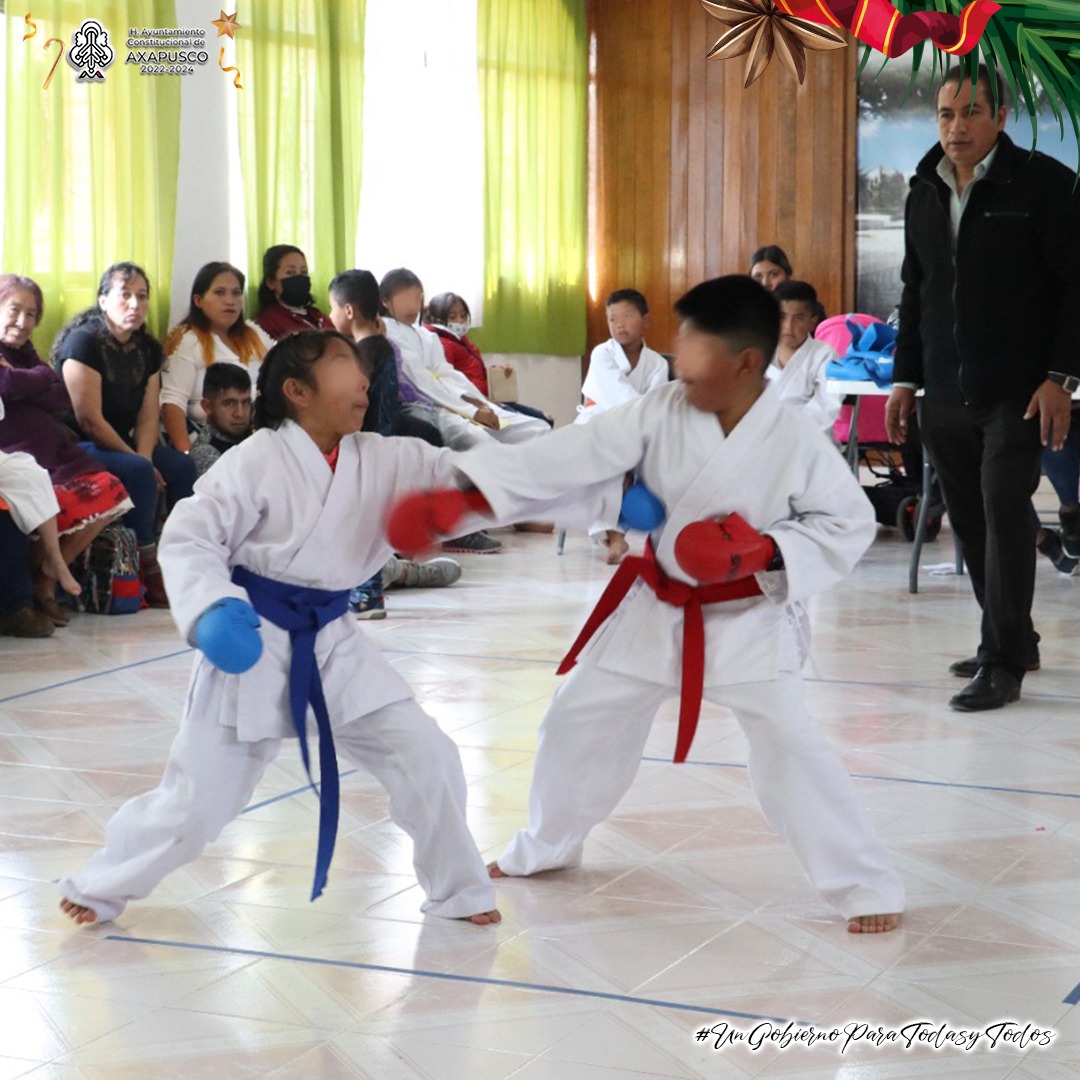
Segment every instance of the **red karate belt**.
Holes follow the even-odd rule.
[[[951,55],[965,55],[974,49],[985,31],[990,19],[1002,6],[992,0],[974,0],[966,5],[959,15],[936,11],[919,11],[904,15],[887,0],[777,0],[778,7],[787,14],[840,29],[848,29],[859,40],[890,58],[898,57],[923,40],[929,40],[938,48]]]
[[[709,585],[691,585],[671,579],[657,563],[651,544],[647,540],[643,556],[626,557],[621,563],[575,641],[557,669],[559,675],[565,674],[575,665],[580,652],[604,622],[613,614],[637,580],[643,580],[661,601],[684,609],[680,711],[674,762],[679,763],[686,760],[697,729],[704,688],[705,643],[703,613],[703,605],[749,598],[763,594],[755,577]]]

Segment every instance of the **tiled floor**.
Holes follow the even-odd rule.
[[[344,779],[342,830],[328,893],[307,903],[317,815],[295,753],[284,752],[246,813],[199,859],[114,923],[77,931],[58,914],[53,880],[89,855],[118,803],[155,783],[180,711],[189,661],[166,613],[112,619],[83,616],[47,642],[0,642],[0,1080],[121,1080],[348,1077],[454,1080],[614,1080],[625,1077],[800,1077],[1052,1080],[1080,1075],[1080,1007],[1066,1003],[1080,982],[1080,691],[1075,671],[1079,583],[1040,563],[1036,602],[1045,669],[1027,680],[1022,702],[998,713],[963,716],[944,704],[959,684],[944,669],[975,646],[976,611],[966,579],[923,573],[920,596],[906,594],[907,544],[886,530],[847,587],[815,603],[815,667],[808,672],[811,708],[833,737],[908,881],[911,907],[903,931],[878,938],[853,938],[803,881],[791,856],[761,822],[747,787],[742,740],[731,718],[708,706],[689,765],[673,766],[674,710],[661,712],[636,783],[615,817],[593,834],[583,869],[501,886],[502,925],[488,929],[422,918],[406,842],[388,821],[381,789],[360,772]],[[556,558],[551,537],[506,535],[504,555],[467,559],[464,580],[450,590],[391,594],[392,618],[367,627],[462,750],[475,834],[485,855],[494,855],[522,821],[537,726],[556,681],[555,663],[610,573],[579,536]],[[724,1030],[780,1034],[790,1019],[827,1029],[860,1022],[889,1031],[925,1019],[929,1030],[980,1031],[1003,1019],[1057,1031],[1049,1047],[945,1048],[883,1044],[714,1047]],[[948,562],[948,532],[928,549],[926,563]]]

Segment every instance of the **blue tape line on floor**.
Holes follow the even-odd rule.
[[[0,699],[0,704],[4,704],[12,701],[109,675],[165,660],[170,659],[194,652],[193,648],[186,648],[177,651],[88,674],[30,690],[20,692]]]
[[[748,1020],[767,1021],[783,1025],[793,1022],[805,1027],[805,1022],[763,1015],[614,993],[478,976],[474,976],[299,955],[118,935],[107,935],[104,940],[125,943],[291,962],[451,981],[610,1001],[625,1004],[632,1004]]]
[[[1073,1005],[1080,1003],[1080,984],[1078,984],[1066,997],[1062,1002],[1066,1004]]]

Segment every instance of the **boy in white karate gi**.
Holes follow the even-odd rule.
[[[451,483],[457,478],[449,453],[417,439],[389,439],[361,432],[368,381],[353,343],[335,332],[303,331],[281,340],[266,355],[259,374],[255,434],[220,459],[169,517],[158,551],[183,638],[198,647],[181,724],[160,787],[125,804],[107,824],[105,845],[83,868],[60,881],[62,908],[78,923],[115,919],[131,899],[145,897],[168,872],[192,860],[242,811],[285,737],[297,736],[307,765],[307,730],[319,727],[320,825],[313,900],[325,883],[337,822],[337,770],[334,748],[371,771],[390,793],[390,816],[414,841],[414,863],[428,913],[484,924],[498,922],[493,886],[466,824],[466,785],[457,748],[415,701],[409,687],[348,613],[348,590],[384,566],[392,551],[379,526],[396,494],[411,487]]]
[[[524,494],[546,500],[575,495],[573,485],[618,484],[631,469],[666,506],[666,521],[653,531],[644,558],[626,558],[560,670],[574,669],[556,694],[541,727],[529,807],[530,822],[491,866],[492,876],[523,875],[579,865],[588,832],[612,812],[637,774],[648,732],[660,704],[682,692],[676,761],[689,752],[702,698],[731,709],[746,735],[751,783],[767,821],[788,841],[811,883],[847,918],[851,932],[881,932],[898,926],[904,888],[835,752],[805,712],[801,671],[808,644],[802,600],[845,579],[876,535],[873,511],[853,476],[810,418],[783,404],[763,373],[778,344],[779,312],[775,299],[749,277],[726,277],[703,283],[675,305],[682,320],[676,351],[676,381],[582,426],[566,427],[531,445],[468,451],[458,464],[482,495],[498,517],[518,511]],[[444,492],[404,499],[390,518],[391,538],[414,548],[455,526]],[[596,486],[577,493],[596,497]]]
[[[583,404],[579,406],[575,423],[587,423],[593,416],[633,401],[669,380],[670,372],[666,358],[648,347],[643,337],[651,321],[647,301],[640,291],[628,288],[614,291],[606,300],[606,311],[610,338],[593,348],[582,390]],[[599,520],[590,527],[590,535],[599,539],[607,549],[607,563],[617,564],[629,550],[624,533],[618,526],[618,501],[612,506],[605,506]]]
[[[766,370],[766,377],[774,383],[780,397],[786,404],[803,409],[830,438],[842,404],[842,398],[826,389],[826,365],[840,357],[828,343],[814,339],[812,333],[818,321],[817,313],[819,305],[816,290],[804,281],[788,281],[780,284],[773,293],[781,307],[781,323],[779,343],[772,362]]]
[[[380,294],[387,313],[385,320],[387,338],[399,347],[402,357],[402,373],[412,386],[436,406],[436,419],[445,445],[454,449],[465,449],[494,440],[511,443],[533,438],[551,430],[545,421],[504,408],[486,399],[467,377],[448,363],[439,337],[417,323],[424,306],[424,295],[421,280],[411,271],[402,268],[387,272],[380,283]]]

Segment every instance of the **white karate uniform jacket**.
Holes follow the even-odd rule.
[[[833,426],[841,410],[842,398],[826,390],[826,365],[840,356],[828,343],[808,337],[782,369],[775,360],[766,368],[766,376],[774,385],[785,404],[803,409],[821,429],[831,436]]]
[[[595,347],[591,355],[587,374],[581,391],[586,403],[578,407],[578,422],[582,422],[595,413],[605,411],[630,402],[669,381],[669,368],[667,359],[644,344],[636,367],[632,368],[621,345],[612,338]]]
[[[439,407],[469,419],[475,418],[478,407],[465,401],[465,396],[481,401],[498,416],[503,425],[522,422],[529,418],[488,401],[466,376],[449,364],[438,336],[423,327],[407,325],[388,317],[385,320],[387,338],[398,345],[402,356],[401,372],[415,389]]]
[[[784,405],[771,385],[727,437],[715,415],[692,408],[680,383],[669,383],[635,402],[596,416],[587,424],[567,426],[527,445],[476,448],[458,456],[458,466],[481,490],[500,518],[518,513],[523,496],[547,500],[571,494],[573,485],[620,483],[625,471],[637,468],[643,481],[665,504],[668,519],[651,537],[659,565],[671,578],[694,584],[674,560],[674,540],[689,523],[737,512],[758,530],[772,535],[783,556],[786,570],[758,574],[764,596],[705,606],[706,687],[776,679],[779,670],[798,670],[807,644],[801,601],[844,580],[872,542],[876,532],[873,509],[838,451],[825,440],[809,417]],[[589,644],[595,662],[603,669],[678,689],[681,674],[682,610],[658,600],[640,581]]]
[[[392,552],[384,532],[386,513],[398,498],[412,490],[458,485],[453,454],[418,440],[361,433],[342,439],[334,473],[311,438],[296,424],[288,420],[277,430],[261,430],[227,453],[195,484],[195,495],[176,504],[165,525],[158,552],[170,598],[171,611],[182,636],[194,646],[196,620],[217,600],[231,596],[247,601],[247,591],[230,581],[231,568],[240,565],[260,575],[299,586],[331,590],[350,589],[383,567]],[[262,618],[263,653],[253,669],[231,676],[214,667],[200,651],[195,658],[185,712],[198,711],[236,729],[240,742],[294,735],[288,704],[290,645],[288,633]],[[413,692],[349,613],[321,629],[314,646],[332,725],[337,727],[389,704],[411,698]],[[519,501],[525,519],[553,508],[523,499]],[[462,525],[464,532],[492,522],[473,514]]]
[[[0,450],[0,495],[8,503],[13,522],[24,534],[29,535],[47,520],[56,516],[60,510],[48,472],[38,464],[32,455],[22,452],[8,453]],[[5,412],[2,399],[0,399],[0,420],[4,418]]]

